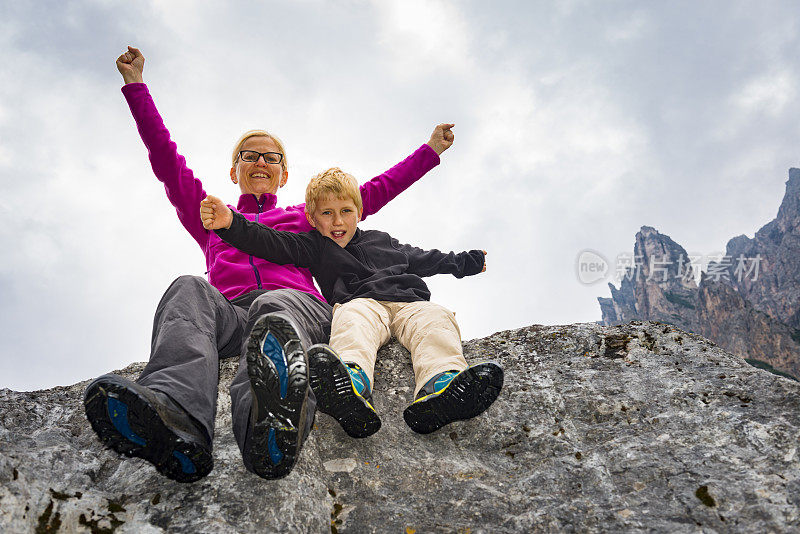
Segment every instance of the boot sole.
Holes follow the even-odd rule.
[[[210,451],[195,443],[189,442],[177,435],[167,426],[147,399],[121,382],[110,377],[96,380],[88,386],[84,396],[84,404],[87,418],[103,444],[124,456],[141,458],[153,464],[159,473],[178,482],[194,482],[206,476],[213,469],[213,459]],[[135,406],[134,411],[129,408]]]
[[[503,370],[499,365],[489,362],[470,367],[456,376],[445,389],[437,394],[433,394],[420,398],[405,409],[403,415],[406,424],[417,433],[426,434],[433,432],[452,422],[469,419],[478,415],[487,409],[498,397],[503,384]]]
[[[246,357],[253,401],[249,441],[247,453],[256,474],[267,479],[277,479],[289,474],[295,464],[304,439],[303,432],[306,423],[308,391],[308,361],[295,328],[288,320],[278,316],[266,315],[258,319],[253,327],[248,341]],[[266,341],[267,353],[262,351]]]
[[[381,420],[369,401],[355,391],[348,371],[338,357],[324,348],[318,347],[309,354],[309,359],[314,362],[310,369],[311,386],[317,399],[317,404],[320,411],[333,417],[345,431],[348,435],[354,438],[365,438],[377,432],[381,426]]]

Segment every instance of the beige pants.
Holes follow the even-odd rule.
[[[427,301],[401,302],[378,301],[368,298],[359,298],[333,308],[330,345],[339,355],[344,362],[358,364],[364,371],[372,384],[377,351],[394,335],[411,354],[416,386],[414,397],[425,383],[439,373],[451,370],[461,371],[469,367],[463,355],[459,328],[452,312],[437,304]]]

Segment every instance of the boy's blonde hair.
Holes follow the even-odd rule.
[[[316,208],[316,204],[318,200],[330,195],[342,199],[349,199],[353,201],[360,214],[363,207],[359,186],[357,180],[350,174],[343,171],[339,167],[334,167],[322,172],[313,177],[307,186],[305,198],[305,211],[309,214],[313,214]]]
[[[272,139],[275,143],[280,151],[283,155],[281,166],[285,172],[287,169],[287,158],[285,148],[281,140],[276,136],[264,130],[251,130],[246,132],[240,137],[235,145],[232,155],[232,167],[236,166],[237,159],[242,146],[246,140],[252,137],[266,137]]]

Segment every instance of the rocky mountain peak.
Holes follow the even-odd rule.
[[[611,298],[599,298],[604,324],[611,325],[634,320],[653,320],[669,323],[703,335],[742,357],[767,363],[794,376],[800,376],[800,169],[790,169],[785,194],[776,218],[757,231],[752,239],[742,234],[728,241],[724,257],[719,262],[710,262],[699,286],[694,284],[694,272],[680,270],[680,259],[686,257],[686,251],[671,239],[646,225],[637,233],[634,248],[634,257],[641,259],[641,276],[635,277],[631,270],[618,291],[610,283]],[[656,272],[653,266],[660,256],[671,262],[672,268]],[[692,276],[681,277],[684,272]]]
[[[653,227],[643,226],[636,235],[633,255],[629,259],[629,265],[621,281],[619,291],[612,283],[608,284],[612,295],[611,299],[598,298],[602,310],[604,324],[619,324],[630,320],[645,318],[649,320],[671,323],[688,330],[693,330],[695,326],[694,319],[686,316],[684,308],[694,309],[697,288],[694,272],[687,251],[668,236],[660,233]]]
[[[789,172],[789,178],[786,183],[786,192],[778,212],[777,219],[781,232],[793,234],[795,237],[800,236],[800,169],[792,168]]]

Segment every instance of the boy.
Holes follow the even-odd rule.
[[[430,433],[453,421],[471,418],[483,412],[498,397],[503,381],[503,370],[498,364],[489,361],[469,367],[463,356],[459,329],[452,313],[440,306],[429,302],[430,292],[421,277],[447,272],[459,278],[485,271],[485,250],[445,254],[437,250],[426,251],[400,243],[384,232],[356,228],[363,210],[358,184],[354,177],[334,167],[313,177],[307,188],[305,214],[314,231],[301,233],[279,231],[248,220],[234,212],[216,197],[209,196],[201,202],[201,218],[205,228],[215,230],[220,238],[244,252],[277,263],[309,268],[327,301],[334,306],[330,345],[314,345],[308,352],[312,360],[310,381],[321,411],[333,416],[351,437],[366,437],[380,429],[380,420],[371,403],[371,386],[377,350],[393,335],[410,351],[415,375],[415,401],[403,411],[406,423],[417,433]],[[262,340],[251,340],[256,346]]]

